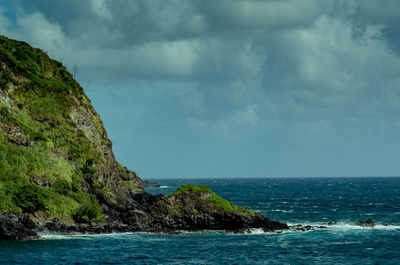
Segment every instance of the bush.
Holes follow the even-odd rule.
[[[14,193],[14,195],[13,199],[16,205],[26,212],[32,212],[40,210],[45,210],[45,206],[44,202],[45,200],[48,196],[47,195],[43,190],[43,189],[36,185],[32,184],[25,184],[25,185],[17,187]]]
[[[98,202],[95,198],[91,197],[86,201],[79,207],[72,212],[72,218],[73,218],[75,222],[82,223],[100,222],[104,222],[104,218],[102,214],[102,209]]]
[[[67,181],[64,179],[58,179],[55,183],[53,187],[56,192],[63,195],[68,195],[71,190],[71,184]]]
[[[75,175],[73,175],[72,178],[72,182],[71,187],[73,192],[78,193],[82,193],[81,187],[80,184],[80,177]]]
[[[93,159],[87,159],[85,163],[82,168],[82,172],[86,178],[91,179],[95,175],[96,171],[97,170],[93,167],[94,163]]]

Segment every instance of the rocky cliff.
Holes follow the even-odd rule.
[[[50,58],[45,52],[31,47],[26,43],[0,36],[0,239],[16,239],[34,235],[38,232],[90,232],[133,231],[143,230],[150,231],[171,231],[179,229],[227,229],[234,230],[259,227],[269,230],[288,228],[285,224],[272,221],[258,214],[234,205],[224,200],[205,187],[193,186],[184,186],[172,195],[166,196],[154,196],[146,193],[138,176],[117,162],[112,151],[112,144],[108,137],[101,120],[81,87],[61,63]]]

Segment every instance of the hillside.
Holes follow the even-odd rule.
[[[270,220],[252,212],[236,206],[224,200],[208,190],[192,187],[168,196],[155,196],[145,193],[140,178],[133,172],[122,166],[116,161],[112,151],[112,143],[108,138],[102,122],[80,85],[60,62],[52,59],[43,51],[31,47],[27,43],[13,40],[0,35],[0,238],[7,238],[6,224],[30,231],[77,231],[86,232],[135,231],[139,230],[154,231],[183,228],[188,229],[236,229],[260,225],[267,229],[272,229]],[[231,224],[235,218],[235,225]]]
[[[96,194],[96,197],[109,203],[118,202],[126,193],[143,191],[140,180],[137,176],[116,162],[111,148],[112,146],[100,118],[91,105],[82,88],[60,62],[51,59],[41,50],[32,48],[26,43],[0,37],[0,201],[0,211],[31,212],[45,209],[45,215],[51,218],[55,217],[69,221],[72,220],[71,212],[83,205],[98,204],[88,194]],[[29,189],[33,194],[26,193]]]

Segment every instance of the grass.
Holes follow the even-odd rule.
[[[103,162],[95,147],[70,118],[68,113],[78,104],[93,114],[94,123],[102,136],[103,143],[108,143],[108,139],[100,118],[94,110],[80,85],[60,62],[50,59],[44,51],[30,47],[27,43],[13,40],[0,35],[0,60],[4,66],[0,70],[0,90],[6,93],[11,100],[9,103],[0,105],[0,212],[38,211],[42,211],[50,218],[56,217],[65,220],[72,220],[73,216],[78,216],[77,211],[81,208],[81,220],[87,217],[88,221],[98,220],[102,219],[101,208],[96,200],[88,197],[82,192],[81,184],[85,176],[91,179],[95,177],[97,165]],[[26,141],[22,144],[12,139],[17,133],[21,139]],[[104,185],[100,189],[109,192]]]
[[[217,209],[223,210],[225,212],[233,212],[238,213],[244,215],[254,215],[256,214],[252,211],[236,205],[229,201],[221,197],[216,194],[208,187],[204,185],[183,184],[185,185],[180,185],[177,189],[172,195],[176,195],[192,193],[205,193],[209,196],[204,197],[204,201],[208,203]]]
[[[194,192],[198,192],[213,193],[211,190],[211,189],[204,185],[182,184],[184,185],[180,185],[177,189],[173,194],[177,194],[176,195],[180,194],[184,194]]]

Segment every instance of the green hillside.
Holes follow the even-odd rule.
[[[9,212],[34,212],[46,218],[58,218],[62,220],[84,222],[104,220],[98,199],[108,203],[117,203],[118,197],[116,190],[121,186],[128,191],[142,190],[139,178],[116,162],[111,149],[111,145],[100,118],[91,105],[82,88],[60,62],[53,60],[43,51],[30,47],[27,43],[13,40],[0,35],[0,213]]]

